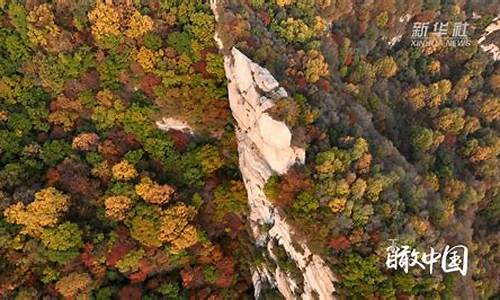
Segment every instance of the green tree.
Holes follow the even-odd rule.
[[[41,150],[40,155],[45,164],[49,166],[54,166],[61,161],[71,152],[71,146],[66,142],[62,140],[50,140],[45,142]]]
[[[465,111],[461,108],[444,108],[440,113],[438,117],[435,121],[436,128],[446,134],[459,134],[464,127],[465,123],[464,114],[465,116]]]
[[[306,191],[302,191],[304,192],[299,193],[292,205],[294,212],[305,217],[309,215],[315,211],[319,208],[319,203],[318,199],[316,199],[312,193]]]
[[[300,19],[295,19],[290,17],[285,20],[282,20],[276,28],[277,34],[288,42],[306,42],[310,40],[313,36],[314,32],[305,22]]]
[[[79,248],[83,247],[82,237],[82,233],[77,224],[69,222],[65,222],[53,228],[44,228],[41,233],[40,238],[42,242],[48,249],[62,251],[68,250],[72,248]]]
[[[200,148],[196,154],[197,158],[201,163],[202,169],[206,176],[210,176],[211,175],[223,166],[224,162],[222,157],[217,147],[207,144]]]
[[[116,264],[117,269],[121,272],[124,273],[134,272],[138,270],[139,268],[139,263],[141,259],[145,256],[145,251],[141,248],[139,249],[130,251],[126,256],[119,260]]]
[[[374,295],[380,291],[382,283],[386,280],[386,276],[382,274],[378,266],[378,258],[374,255],[366,257],[363,257],[356,253],[351,253],[342,258],[342,264],[338,272],[342,279],[341,284],[344,293],[352,297],[366,298]]]
[[[442,139],[439,133],[435,132],[431,129],[423,127],[414,127],[411,133],[411,144],[417,152],[427,152],[435,148],[439,144]]]
[[[397,63],[395,61],[391,56],[387,56],[376,61],[374,65],[375,71],[376,69],[377,74],[385,78],[393,77],[397,73],[398,69]]]

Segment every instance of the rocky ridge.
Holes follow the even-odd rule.
[[[231,111],[236,122],[240,170],[248,193],[248,204],[250,208],[249,223],[257,245],[266,251],[265,256],[277,263],[278,258],[273,253],[273,245],[277,244],[285,249],[288,257],[300,271],[303,277],[303,285],[299,285],[286,270],[282,270],[277,264],[275,268],[268,265],[254,266],[253,279],[256,299],[260,294],[265,283],[277,288],[286,299],[313,299],[315,295],[322,299],[333,299],[335,276],[320,256],[313,254],[306,244],[296,239],[293,230],[279,211],[266,197],[264,191],[265,183],[273,173],[284,174],[294,163],[305,163],[305,150],[291,145],[292,133],[285,123],[273,119],[266,111],[274,105],[274,100],[289,96],[267,69],[261,67],[253,62],[236,48],[224,52],[224,64],[228,85],[228,92]],[[218,22],[217,1],[211,0],[211,6]],[[217,33],[214,37],[220,49],[225,48]]]

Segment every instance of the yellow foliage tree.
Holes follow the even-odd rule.
[[[108,108],[113,107],[116,101],[120,101],[112,92],[106,89],[99,91],[96,96],[96,99],[98,104]]]
[[[322,54],[316,50],[312,49],[308,52],[305,64],[305,76],[307,81],[311,83],[317,82],[322,76],[326,76],[329,74],[328,65],[325,60]]]
[[[138,195],[146,202],[153,204],[157,204],[159,205],[167,203],[171,198],[175,190],[170,186],[165,184],[161,185],[153,181],[148,177],[143,177],[140,183],[135,186],[135,190]]]
[[[73,139],[72,144],[72,148],[76,150],[83,151],[88,151],[97,146],[97,144],[99,141],[99,136],[95,133],[81,133]]]
[[[189,207],[181,203],[182,204],[177,204],[163,212],[161,220],[161,226],[159,238],[162,242],[168,242],[172,244],[172,251],[176,252],[186,248],[195,244],[197,241],[196,229],[191,225],[189,223],[194,217],[196,213],[194,207]]]
[[[436,74],[440,72],[441,68],[441,64],[439,60],[435,59],[436,60],[432,60],[427,67],[427,68],[432,74]]]
[[[171,247],[171,252],[176,253],[193,245],[198,241],[198,234],[196,228],[192,225],[187,225],[183,230],[179,236],[171,242],[172,248]]]
[[[134,38],[134,39],[142,36],[146,33],[152,30],[153,26],[153,20],[148,16],[144,16],[140,14],[137,10],[135,10],[132,16],[129,20],[127,25],[128,29],[125,31],[125,35],[130,38]]]
[[[492,90],[496,92],[500,91],[500,74],[495,74],[491,76],[489,80],[489,85],[491,86]]]
[[[352,184],[351,189],[352,198],[355,199],[361,199],[366,191],[367,185],[366,181],[361,178],[357,178],[355,182]]]
[[[101,40],[107,36],[112,35],[120,35],[120,14],[118,10],[111,4],[105,4],[101,2],[98,2],[95,8],[90,13],[89,11],[88,17],[92,25],[91,30],[93,37],[97,40]]]
[[[125,160],[124,160],[119,163],[115,164],[112,168],[112,172],[113,178],[114,178],[120,181],[127,181],[132,179],[136,177],[138,174],[134,166],[127,161]]]
[[[378,74],[382,76],[383,77],[388,78],[393,76],[397,73],[398,69],[397,63],[395,61],[390,55],[379,60],[375,63],[375,68]]]
[[[410,219],[410,223],[411,225],[419,235],[423,235],[429,230],[430,226],[430,225],[429,221],[421,217],[413,216]]]
[[[313,29],[316,34],[321,35],[328,27],[328,23],[326,20],[319,16],[315,16],[313,24]]]
[[[137,63],[139,63],[143,69],[147,72],[149,72],[153,71],[158,62],[160,61],[163,55],[163,50],[153,51],[145,47],[141,47],[139,50],[135,50],[132,55]]]
[[[281,7],[287,6],[292,4],[292,0],[276,0],[276,4]]]
[[[328,205],[332,211],[334,213],[338,213],[343,211],[347,202],[347,199],[345,198],[336,198],[329,201]]]
[[[61,35],[61,31],[54,22],[55,18],[50,8],[50,4],[44,3],[34,8],[29,14],[27,19],[28,21],[28,32],[27,34],[31,42],[32,42],[36,45],[39,45],[43,47],[47,47],[50,40],[56,40]]]
[[[153,29],[153,20],[148,16],[144,16],[132,6],[122,5],[116,6],[111,3],[105,3],[99,2],[93,10],[89,12],[88,17],[91,23],[91,29],[93,37],[98,41],[109,36],[118,36],[122,31],[126,37],[134,39],[142,36]]]
[[[500,119],[500,98],[489,98],[483,102],[480,108],[480,111],[484,119],[488,122],[493,122],[499,119]]]
[[[406,93],[407,97],[407,100],[411,107],[416,111],[420,110],[421,109],[425,106],[425,98],[426,88],[425,86],[420,84],[416,87],[411,89]]]
[[[44,227],[54,227],[58,222],[62,214],[68,211],[70,203],[70,198],[53,187],[50,187],[39,191],[35,195],[35,200],[26,206],[21,201],[7,208],[4,212],[7,222],[24,226],[20,233],[38,237]]]
[[[55,288],[60,294],[66,298],[72,298],[80,294],[86,295],[90,291],[90,287],[92,283],[92,278],[86,273],[74,272],[62,278],[56,283]]]
[[[111,178],[112,174],[109,165],[107,161],[103,161],[95,166],[96,167],[92,168],[91,173],[92,175],[101,179]]]
[[[420,84],[414,88],[410,89],[407,93],[407,100],[414,110],[419,110],[426,106],[430,108],[436,107],[440,106],[446,97],[449,92],[451,91],[452,85],[450,81],[445,79],[427,86]]]
[[[120,221],[124,220],[127,216],[127,214],[132,207],[133,201],[128,197],[119,195],[117,196],[111,196],[105,199],[106,216],[111,219],[116,221]]]

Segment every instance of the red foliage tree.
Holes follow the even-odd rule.
[[[234,261],[232,257],[226,257],[215,264],[218,271],[219,276],[215,282],[215,285],[222,288],[227,288],[231,286],[233,282],[234,279],[235,265]]]
[[[189,143],[189,136],[185,133],[181,131],[175,130],[170,130],[168,133],[171,139],[173,140],[175,148],[180,152],[184,152],[187,148]]]
[[[128,285],[124,287],[119,291],[118,296],[120,300],[140,300],[142,297],[142,289],[140,285]]]
[[[307,188],[309,185],[298,171],[291,169],[284,175],[283,175],[280,186],[280,191],[276,201],[277,204],[282,207],[289,205],[293,200],[298,192],[303,189]]]
[[[154,96],[154,91],[155,87],[161,83],[161,78],[152,74],[146,74],[142,79],[140,83],[141,83],[141,88],[147,96],[152,97]]]
[[[139,263],[139,270],[129,275],[129,277],[132,283],[136,283],[143,282],[151,272],[152,271],[152,267],[145,259],[141,259]]]
[[[188,288],[197,288],[203,285],[204,283],[204,279],[201,266],[197,266],[193,268],[189,266],[180,271],[182,282],[183,287]]]
[[[330,239],[329,243],[329,247],[334,249],[337,250],[344,250],[349,248],[351,244],[351,243],[348,238],[342,235],[338,236],[337,236]]]
[[[81,260],[83,263],[92,274],[94,279],[97,281],[101,281],[105,279],[106,275],[106,267],[100,264],[99,263],[94,257],[93,252],[92,254],[93,249],[93,245],[91,244],[85,244],[83,253],[81,255]]]
[[[127,255],[135,246],[135,243],[129,239],[128,229],[122,226],[117,229],[118,239],[114,244],[111,250],[107,253],[106,258],[106,264],[109,266],[115,266],[117,262]]]
[[[99,153],[107,160],[113,163],[118,162],[124,154],[131,150],[138,149],[140,145],[134,135],[127,133],[122,130],[115,130],[110,133],[107,139],[100,144],[98,148]]]
[[[68,158],[65,159],[65,160],[55,167],[55,169],[49,171],[47,175],[51,182],[56,184],[59,189],[69,193],[73,196],[80,197],[84,199],[92,199],[100,196],[99,181],[90,178],[90,168],[83,162]]]

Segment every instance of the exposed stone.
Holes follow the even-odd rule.
[[[500,27],[500,16],[497,16],[490,24],[490,25],[486,27],[483,35],[479,38],[478,42],[483,50],[491,55],[494,61],[500,60],[500,49],[499,45],[500,33],[499,35]]]
[[[265,283],[275,286],[286,299],[315,299],[314,294],[321,299],[333,299],[335,276],[320,256],[312,254],[307,245],[295,237],[292,229],[278,210],[266,197],[263,190],[266,182],[273,173],[284,174],[294,163],[305,163],[305,150],[291,145],[292,135],[289,128],[283,123],[273,119],[265,111],[274,105],[273,100],[288,96],[286,92],[268,71],[254,63],[236,48],[224,51],[224,45],[216,32],[214,38],[218,46],[224,53],[224,64],[226,76],[228,80],[228,92],[231,110],[236,123],[240,169],[247,191],[250,210],[249,219],[250,226],[257,245],[266,249],[268,258],[277,261],[270,249],[275,242],[284,248],[288,256],[301,271],[304,278],[302,288],[294,281],[291,275],[277,267],[273,270],[270,266],[254,266],[252,277],[255,290],[255,297],[258,298]],[[218,0],[210,0],[210,5],[215,16],[216,22],[220,22]],[[261,228],[270,228],[267,232]]]
[[[179,120],[170,117],[168,118],[163,118],[160,120],[156,122],[157,127],[162,130],[166,131],[171,130],[176,130],[185,132],[193,135],[193,131],[189,124],[183,121]]]
[[[312,253],[304,242],[297,241],[294,235],[293,230],[280,213],[266,197],[263,190],[265,183],[273,173],[284,174],[294,163],[305,163],[305,153],[304,149],[292,146],[291,141],[292,136],[289,128],[282,122],[273,119],[265,111],[274,105],[273,99],[288,96],[286,92],[267,70],[254,63],[234,47],[229,54],[225,56],[225,70],[228,81],[228,91],[231,110],[237,123],[237,135],[240,168],[247,190],[250,209],[249,222],[258,246],[266,247],[270,258],[276,260],[270,249],[274,240],[284,248],[288,256],[301,271],[304,277],[303,286],[299,287],[289,274],[278,268],[274,270],[265,270],[257,267],[253,275],[256,293],[260,292],[260,284],[265,280],[276,286],[286,299],[293,299],[297,298],[312,299],[314,294],[319,295],[320,299],[333,299],[335,277],[322,258]],[[270,231],[264,232],[260,229],[265,223],[270,227]]]

